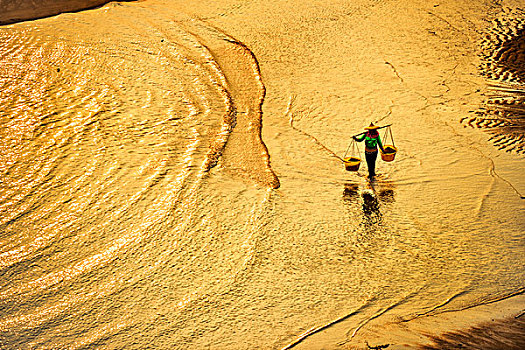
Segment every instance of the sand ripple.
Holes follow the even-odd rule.
[[[493,135],[491,139],[499,149],[524,154],[525,150],[525,12],[516,10],[494,20],[494,26],[486,35],[481,44],[482,48],[481,56],[483,61],[480,68],[482,75],[486,77],[489,85],[489,96],[483,108],[476,112],[474,117],[464,118],[463,122],[470,126],[485,129]]]
[[[104,325],[76,339],[71,346],[80,348],[128,328],[141,320],[141,328],[159,320],[160,315],[208,299],[210,295],[223,293],[251,263],[260,214],[268,197],[267,189],[279,187],[279,181],[269,166],[269,154],[261,138],[262,116],[261,107],[265,93],[256,58],[245,44],[206,23],[181,16],[175,21],[154,10],[130,9],[122,17],[121,6],[113,5],[96,14],[106,18],[99,27],[88,15],[71,18],[50,19],[52,26],[10,28],[0,31],[0,228],[1,233],[0,274],[18,277],[2,279],[0,283],[0,304],[3,310],[19,310],[0,320],[0,341],[22,347],[20,334],[39,333],[51,323],[60,323],[72,313],[80,317],[94,309],[104,310],[108,318]],[[146,288],[152,291],[149,300],[158,299],[164,310],[148,310],[146,304],[136,309],[140,317],[121,316],[114,303],[108,303],[107,295],[121,295],[123,299],[142,298],[135,288]],[[33,341],[47,347],[61,329],[50,327],[47,336]],[[152,274],[166,275],[161,285],[141,285]],[[231,224],[224,212],[236,212],[236,220]],[[221,183],[207,190],[205,184],[211,181]],[[73,23],[79,31],[67,31]]]

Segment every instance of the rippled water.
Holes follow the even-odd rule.
[[[0,27],[0,344],[7,349],[92,348],[282,348],[288,345],[344,347],[368,324],[394,319],[405,320],[493,301],[522,291],[525,216],[521,188],[495,169],[492,145],[459,122],[483,97],[468,97],[481,87],[474,65],[436,38],[456,38],[458,48],[478,37],[478,29],[458,37],[443,20],[451,12],[417,2],[401,6],[399,18],[390,16],[392,3],[376,1],[289,4],[285,2],[235,2],[191,8],[179,2],[145,1],[134,3],[113,3],[97,10]],[[392,124],[399,152],[394,163],[379,162],[379,180],[369,184],[362,175],[345,172],[339,160],[352,133],[367,125],[370,119]],[[466,12],[476,27],[481,29],[486,9],[481,4]],[[314,340],[324,329],[335,332],[331,339]],[[477,57],[474,43],[459,54]],[[435,56],[436,47],[442,48],[449,57]],[[523,172],[523,168],[514,168],[514,178]]]

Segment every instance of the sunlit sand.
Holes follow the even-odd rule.
[[[151,0],[118,2],[0,0],[0,349],[146,349],[388,349],[422,348],[523,349],[525,194],[524,158],[525,10],[521,1],[336,1],[235,0],[213,1]],[[370,181],[362,145],[347,154],[352,135],[359,134],[372,122],[380,127],[380,137],[396,151],[390,162],[377,157],[375,178]],[[362,160],[358,168],[344,164],[344,157]]]

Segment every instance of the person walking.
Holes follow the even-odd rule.
[[[380,128],[372,123],[364,130],[368,130],[360,136],[355,136],[352,138],[358,142],[365,141],[365,156],[368,168],[369,178],[372,179],[375,175],[375,163],[377,158],[378,152],[378,145],[381,150],[384,154],[384,149],[381,141],[379,133],[376,129]]]

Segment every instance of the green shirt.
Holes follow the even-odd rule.
[[[375,137],[372,137],[368,136],[368,132],[367,134],[364,134],[360,137],[356,137],[356,140],[359,142],[365,141],[365,147],[370,151],[377,151],[377,147],[379,144],[380,149],[383,150],[383,147],[379,134]]]

